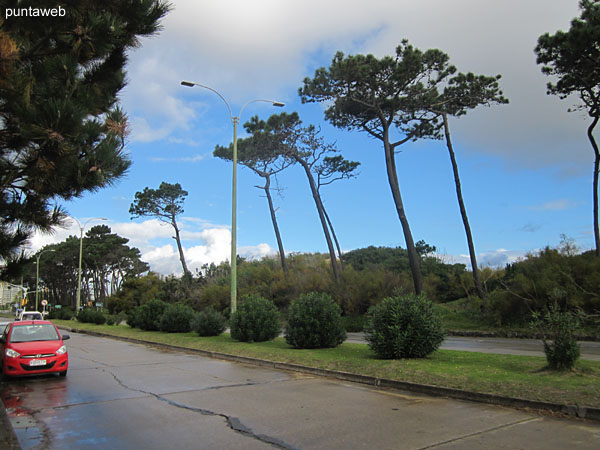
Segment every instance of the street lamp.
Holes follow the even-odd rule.
[[[239,113],[238,116],[234,116],[231,108],[228,102],[219,92],[212,88],[198,83],[187,81],[182,81],[181,85],[188,87],[198,86],[209,90],[213,92],[221,98],[228,108],[233,125],[233,156],[232,160],[233,164],[232,187],[232,208],[231,251],[231,313],[236,312],[237,300],[237,252],[236,248],[237,242],[237,225],[236,221],[237,199],[237,126],[240,121],[240,118],[243,111],[250,103],[259,102],[264,102],[271,103],[273,106],[280,107],[286,106],[281,102],[272,100],[260,99],[251,100],[244,104]]]
[[[107,221],[107,218],[91,218],[86,221],[82,226],[79,220],[73,217],[74,220],[78,223],[80,230],[80,240],[79,257],[78,276],[77,299],[76,311],[78,312],[81,307],[81,283],[82,261],[82,246],[83,232],[85,227],[90,221],[95,220],[100,220]]]
[[[56,250],[52,249],[48,249],[39,253],[39,254],[36,259],[36,291],[35,295],[36,305],[35,311],[38,311],[38,306],[39,286],[39,274],[40,258],[43,253],[49,252],[53,252]]]

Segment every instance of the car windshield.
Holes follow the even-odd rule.
[[[42,320],[42,316],[41,313],[27,313],[23,314],[23,320]]]
[[[59,340],[58,334],[54,326],[50,324],[34,324],[30,325],[22,325],[13,327],[10,339],[10,343],[17,343],[39,341],[44,341]]]

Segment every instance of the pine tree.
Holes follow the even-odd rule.
[[[39,0],[35,7],[64,8],[64,17],[0,17],[0,209],[3,213],[0,219],[0,258],[13,259],[35,229],[47,230],[62,223],[67,213],[57,203],[111,185],[125,175],[131,163],[125,152],[125,140],[127,133],[127,117],[119,107],[117,96],[125,84],[125,69],[128,50],[140,45],[139,37],[156,34],[160,27],[160,21],[171,8],[164,0],[51,1]],[[6,8],[18,8],[21,2],[10,0],[4,3]]]

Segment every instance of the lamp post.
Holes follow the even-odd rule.
[[[243,111],[250,103],[259,102],[264,102],[271,103],[273,106],[280,107],[286,106],[282,102],[264,99],[259,99],[251,100],[244,104],[239,113],[238,116],[234,116],[231,108],[228,102],[219,92],[212,88],[198,83],[187,81],[182,81],[181,85],[188,87],[198,86],[210,90],[220,97],[227,106],[233,126],[233,156],[232,160],[233,164],[232,185],[232,218],[231,241],[231,313],[235,313],[237,306],[237,221],[236,215],[237,207],[237,126],[240,121],[241,115]]]
[[[40,258],[43,253],[49,252],[53,252],[56,250],[52,249],[48,249],[39,253],[39,254],[36,259],[36,291],[35,295],[36,305],[35,311],[38,311],[39,285],[39,274]]]
[[[95,220],[101,220],[105,221],[109,219],[105,218],[89,218],[82,226],[78,219],[72,218],[78,223],[80,230],[80,243],[79,254],[78,277],[77,298],[76,313],[80,311],[81,305],[81,283],[82,261],[82,246],[83,232],[85,227],[90,221]]]

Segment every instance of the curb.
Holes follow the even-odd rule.
[[[575,405],[568,405],[489,394],[473,392],[459,389],[392,380],[357,374],[327,369],[314,368],[306,366],[260,359],[204,350],[152,342],[139,339],[115,336],[97,332],[59,326],[58,328],[72,332],[113,339],[156,347],[197,354],[217,359],[250,364],[265,367],[298,372],[384,388],[401,390],[434,396],[450,398],[509,407],[519,409],[528,409],[562,414],[571,417],[600,421],[600,408]]]
[[[19,443],[7,413],[6,409],[0,402],[0,448],[8,450],[21,450],[22,448]]]

